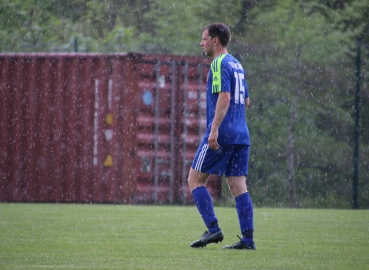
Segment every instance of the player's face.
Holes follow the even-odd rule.
[[[204,52],[206,56],[212,57],[214,53],[213,52],[213,46],[211,37],[210,37],[207,29],[203,32],[202,36],[202,40],[200,44],[200,45],[203,49]]]

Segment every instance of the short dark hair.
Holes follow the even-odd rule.
[[[228,43],[231,38],[231,34],[229,29],[228,26],[223,23],[217,22],[218,23],[213,23],[207,26],[204,30],[206,30],[207,28],[210,37],[213,38],[217,37],[219,40],[222,46],[222,47],[226,47]]]

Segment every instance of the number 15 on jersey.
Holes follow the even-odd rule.
[[[242,73],[234,72],[235,82],[236,80],[235,93],[235,103],[237,104],[242,103],[240,104],[244,104],[245,100],[245,96],[244,77],[244,73]]]

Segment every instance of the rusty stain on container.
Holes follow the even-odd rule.
[[[0,119],[0,201],[7,202],[81,202],[143,204],[180,202],[189,204],[192,200],[186,180],[193,156],[205,131],[205,84],[210,60],[201,57],[162,55],[130,54],[78,54],[0,54],[0,99],[2,104]],[[221,197],[220,178],[213,175],[208,187],[214,200]]]

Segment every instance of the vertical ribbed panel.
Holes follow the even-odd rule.
[[[126,203],[162,203],[178,201],[190,202],[192,197],[183,181],[187,176],[190,164],[204,131],[199,129],[199,122],[204,125],[205,114],[204,99],[206,77],[209,62],[203,58],[159,55],[123,54],[113,55],[83,54],[0,54],[0,157],[0,201],[17,202],[77,202]],[[212,196],[219,198],[219,178],[209,184]]]

